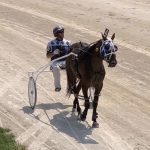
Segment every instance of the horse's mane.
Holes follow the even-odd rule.
[[[72,44],[68,53],[72,52],[72,51],[76,52],[74,51],[78,51],[78,55],[79,57],[82,56],[86,57],[87,55],[87,57],[91,55],[93,55],[93,50],[94,52],[95,48],[100,46],[101,44],[102,39],[101,39],[97,41],[89,44],[84,42],[81,42],[81,41],[77,43]]]
[[[96,47],[100,47],[102,40],[101,38],[100,40],[99,40],[95,42],[90,44],[89,47],[88,52],[91,53],[95,50]]]
[[[81,48],[80,49],[80,53],[85,56],[90,55],[91,55],[93,51],[96,47],[98,44],[99,46],[99,44],[101,40],[99,40],[97,41],[89,44],[81,42],[80,41]]]

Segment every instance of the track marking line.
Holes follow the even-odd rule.
[[[29,128],[24,132],[21,133],[16,139],[18,142],[22,144],[26,141],[33,135],[42,128],[43,124],[40,122],[39,122],[35,124]]]
[[[0,110],[0,113],[7,118],[12,122],[17,125],[22,129],[25,131],[28,130],[21,124],[19,124],[21,123],[14,118],[14,117],[7,113],[7,114],[3,112]],[[43,143],[44,145],[50,149],[51,149],[51,147],[45,143]],[[34,135],[30,135],[36,140],[38,138]]]

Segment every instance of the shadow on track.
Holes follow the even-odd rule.
[[[72,107],[72,105],[64,105],[61,103],[51,103],[53,104],[47,103],[49,104],[40,104],[36,106],[36,109],[42,109],[44,112],[49,122],[49,124],[40,119],[40,117],[33,115],[33,110],[28,106],[23,107],[23,109],[22,110],[29,115],[33,117],[37,120],[43,123],[52,127],[55,131],[59,133],[63,136],[66,137],[70,137],[75,139],[78,143],[87,144],[98,144],[98,142],[90,136],[92,134],[92,130],[91,126],[88,125],[87,122],[82,122],[77,120],[77,116],[73,113],[69,112],[64,109],[67,109],[68,107]],[[54,113],[54,111],[51,112],[51,110],[55,110],[59,113]]]

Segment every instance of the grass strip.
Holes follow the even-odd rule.
[[[26,150],[25,146],[18,144],[15,140],[15,136],[11,133],[9,129],[5,129],[0,127],[0,150]]]

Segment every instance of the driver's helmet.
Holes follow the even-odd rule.
[[[64,28],[61,26],[55,26],[53,29],[53,33],[55,37],[56,37],[59,32],[64,32]]]

